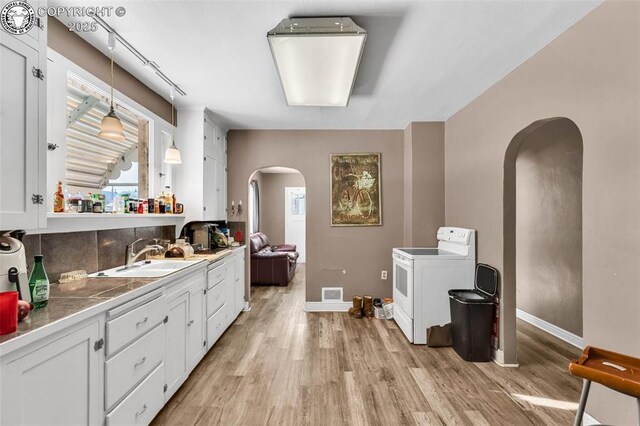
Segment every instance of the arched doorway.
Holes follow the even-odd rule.
[[[583,149],[581,133],[574,122],[566,118],[551,118],[536,121],[515,135],[506,151],[504,166],[504,233],[504,269],[502,279],[500,341],[504,364],[517,365],[516,311],[526,314],[574,334],[582,335],[582,175]]]
[[[304,276],[304,268],[306,248],[306,185],[305,178],[299,170],[281,166],[261,167],[250,174],[248,181],[248,195],[247,224],[248,238],[252,234],[258,232],[264,233],[268,238],[270,243],[275,246],[284,244],[295,245],[298,257],[295,275]],[[251,261],[248,261],[249,271],[248,300],[251,301],[252,280]],[[301,290],[304,294],[304,281]],[[251,256],[251,247],[249,247],[249,256]]]

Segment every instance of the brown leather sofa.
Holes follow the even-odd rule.
[[[285,244],[277,246],[271,246],[267,237],[264,233],[255,233],[250,236],[251,262],[251,284],[261,284],[287,286],[295,273],[298,258],[297,247],[291,244]]]

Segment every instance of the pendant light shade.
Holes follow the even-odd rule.
[[[115,35],[110,31],[108,41],[108,48],[111,53],[110,57],[111,63],[110,110],[107,115],[103,117],[98,135],[98,137],[114,141],[121,142],[125,140],[125,137],[122,123],[115,112],[113,104],[113,89],[114,69],[113,52],[115,49]]]
[[[170,97],[172,101],[171,108],[171,115],[172,135],[172,145],[166,149],[164,161],[167,164],[182,164],[181,155],[175,143],[174,128],[175,130],[174,115],[174,108],[175,88],[172,86],[170,89]]]
[[[180,151],[179,151],[174,142],[166,151],[165,153],[165,157],[164,162],[168,164],[180,164],[182,163]]]
[[[117,116],[112,106],[109,112],[102,120],[98,137],[105,139],[121,142],[125,140],[123,126],[120,120]]]

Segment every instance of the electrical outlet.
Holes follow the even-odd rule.
[[[387,280],[387,270],[382,270],[381,273],[381,279],[383,280]]]

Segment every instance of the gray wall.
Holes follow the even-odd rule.
[[[443,122],[415,122],[409,124],[404,133],[404,245],[409,247],[432,246],[437,245],[436,233],[438,228],[444,225],[444,193],[445,189],[444,174],[444,136],[445,128]]]
[[[550,122],[532,132],[524,138],[516,158],[516,274],[517,308],[582,337],[582,139],[575,125],[570,120],[560,119]]]
[[[228,191],[230,199],[248,201],[248,179],[255,170],[272,166],[283,166],[297,169],[304,175],[307,201],[306,258],[306,300],[311,301],[321,301],[321,287],[335,286],[344,287],[344,299],[349,300],[355,295],[371,294],[377,297],[391,296],[392,248],[403,245],[403,130],[311,130],[305,131],[233,130],[228,133],[228,162],[229,166]],[[330,221],[330,187],[329,154],[348,152],[381,152],[382,226],[356,227],[332,227]],[[389,280],[381,280],[379,272],[383,269],[389,271]]]
[[[447,121],[445,136],[445,210],[447,224],[462,224],[478,230],[478,261],[496,266],[502,273],[501,297],[501,349],[505,349],[505,336],[515,337],[515,275],[504,267],[513,254],[505,246],[505,241],[514,235],[506,235],[505,188],[505,158],[509,145],[516,134],[538,120],[553,117],[567,117],[575,123],[582,135],[584,149],[583,182],[583,334],[585,343],[640,357],[640,287],[637,280],[640,272],[640,141],[640,1],[606,1]],[[634,399],[595,385],[586,410],[597,419],[608,424],[636,424],[637,416]],[[506,361],[515,361],[515,352],[503,352]]]
[[[285,187],[305,187],[305,182],[303,176],[299,173],[262,173],[261,202],[261,231],[266,234],[272,244],[281,244],[285,243]]]
[[[97,49],[74,32],[69,31],[68,27],[57,19],[49,17],[47,21],[47,28],[48,46],[104,82],[108,83],[111,81],[110,74],[110,59]],[[114,63],[114,88],[167,121],[171,123],[171,103],[166,100],[116,63]]]

